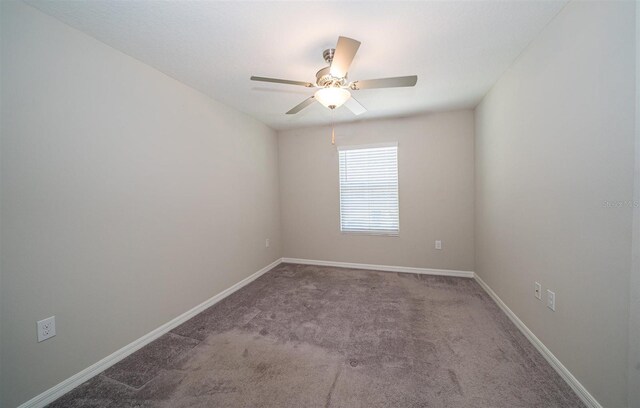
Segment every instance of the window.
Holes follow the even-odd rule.
[[[339,147],[340,216],[341,232],[348,232],[393,235],[398,235],[399,229],[398,186],[397,144],[392,145],[380,145],[365,147]]]

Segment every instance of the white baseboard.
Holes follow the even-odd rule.
[[[354,263],[315,260],[291,258],[282,258],[282,263],[293,263],[310,265],[327,266],[360,269],[364,269],[380,271],[395,272],[421,274],[458,277],[473,278],[474,276],[474,271],[463,271],[443,269],[437,269],[410,267],[398,266],[381,265]]]
[[[487,293],[534,346],[574,391],[586,406],[590,408],[602,408],[602,406],[560,361],[553,354],[517,316],[498,296],[476,273],[474,278]]]
[[[102,372],[123,359],[231,294],[240,289],[281,263],[293,263],[310,265],[327,266],[395,272],[474,278],[491,297],[551,365],[571,387],[589,408],[603,408],[598,402],[587,390],[551,352],[509,308],[479,276],[471,271],[464,271],[422,268],[366,264],[289,258],[280,258],[246,278],[195,307],[120,349],[87,368],[22,404],[17,408],[42,408],[83,383]]]
[[[127,345],[101,360],[51,388],[19,406],[18,408],[41,408],[54,401],[60,397],[123,359],[201,312],[250,283],[282,262],[282,258],[277,260],[230,287],[207,300],[195,307]]]

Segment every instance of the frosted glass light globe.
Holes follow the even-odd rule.
[[[316,100],[326,107],[330,109],[334,109],[344,104],[351,96],[350,92],[346,89],[335,87],[326,87],[328,88],[323,88],[317,91],[314,96]]]

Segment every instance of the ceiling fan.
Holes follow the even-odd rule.
[[[417,75],[365,80],[348,81],[347,76],[350,66],[361,43],[353,39],[340,36],[335,49],[326,49],[323,53],[323,59],[330,65],[316,72],[316,83],[252,76],[250,80],[302,86],[309,88],[321,88],[311,96],[290,110],[285,114],[296,114],[316,101],[332,110],[344,105],[357,115],[363,114],[367,110],[352,96],[350,91],[365,89],[400,87],[408,87],[415,86],[417,79]]]

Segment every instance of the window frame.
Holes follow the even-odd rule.
[[[389,142],[385,143],[378,143],[359,145],[343,145],[337,146],[338,157],[338,177],[339,199],[339,229],[341,234],[350,235],[378,236],[387,237],[399,237],[400,233],[400,169],[399,146],[398,142]],[[357,150],[380,148],[386,148],[389,147],[396,147],[396,162],[397,184],[397,206],[398,216],[397,231],[376,231],[372,230],[354,231],[343,230],[342,221],[342,188],[340,166],[340,151]]]

